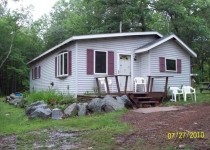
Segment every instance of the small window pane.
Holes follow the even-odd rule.
[[[96,51],[95,54],[95,73],[106,73],[106,52],[100,52]]]
[[[166,70],[172,71],[176,71],[176,60],[166,59]]]
[[[61,57],[60,62],[60,69],[61,67],[60,71],[60,75],[64,74],[63,73],[63,55],[61,55],[60,59]]]
[[[67,53],[65,53],[64,56],[64,74],[67,74]]]

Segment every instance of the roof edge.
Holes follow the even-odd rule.
[[[157,46],[158,46],[163,43],[173,38],[174,38],[180,43],[182,47],[186,49],[190,54],[192,57],[197,57],[197,54],[183,42],[182,41],[181,39],[176,36],[176,35],[173,34],[169,36],[168,37],[154,44],[152,44],[149,46],[145,48],[140,48],[135,50],[135,53],[140,53],[148,51]]]
[[[39,59],[44,56],[52,52],[56,49],[70,42],[78,40],[91,39],[103,38],[120,37],[130,36],[147,35],[156,35],[160,37],[162,37],[164,36],[159,33],[155,31],[150,31],[148,32],[134,32],[118,33],[112,33],[100,34],[84,35],[77,36],[73,36],[70,38],[53,47],[36,57],[27,63],[28,65]]]

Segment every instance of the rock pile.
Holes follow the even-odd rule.
[[[16,95],[13,93],[8,96],[6,96],[6,102],[7,102],[12,105],[16,105],[15,106],[21,103],[23,99],[23,96],[21,95]]]
[[[132,104],[128,97],[125,95],[124,95],[120,97],[116,97],[116,99],[109,95],[106,95],[103,99],[99,98],[95,98],[93,99],[88,103],[74,103],[70,105],[62,112],[60,109],[56,108],[52,110],[50,109],[46,103],[43,102],[45,101],[38,101],[34,103],[33,103],[26,107],[26,114],[30,119],[37,118],[47,118],[52,117],[52,119],[61,119],[64,117],[83,116],[87,115],[91,113],[95,113],[108,112],[119,110],[125,108],[132,108]]]

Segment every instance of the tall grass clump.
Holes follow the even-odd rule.
[[[63,104],[67,104],[75,102],[76,100],[73,95],[67,95],[57,92],[54,90],[49,90],[45,91],[36,91],[28,93],[24,93],[25,97],[27,103],[32,103],[34,102],[43,100],[44,102],[49,104],[52,105]]]

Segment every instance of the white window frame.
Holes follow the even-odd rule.
[[[177,59],[169,58],[165,58],[165,70],[169,72],[177,72]],[[175,66],[176,70],[167,70],[167,60],[174,60],[175,62]]]
[[[108,74],[108,52],[106,51],[98,50],[94,50],[94,74],[101,75],[99,74],[106,75]],[[96,69],[95,66],[96,68],[95,62],[96,64],[96,52],[102,52],[106,53],[106,73],[96,73]]]
[[[68,60],[69,62],[68,57],[68,52],[63,52],[57,55],[57,77],[64,77],[68,76],[69,63]],[[64,70],[64,65],[65,67],[64,62],[63,60],[62,71],[61,73],[61,60],[60,58],[62,58],[64,61],[64,57],[65,53],[67,56],[67,72],[65,75]]]

